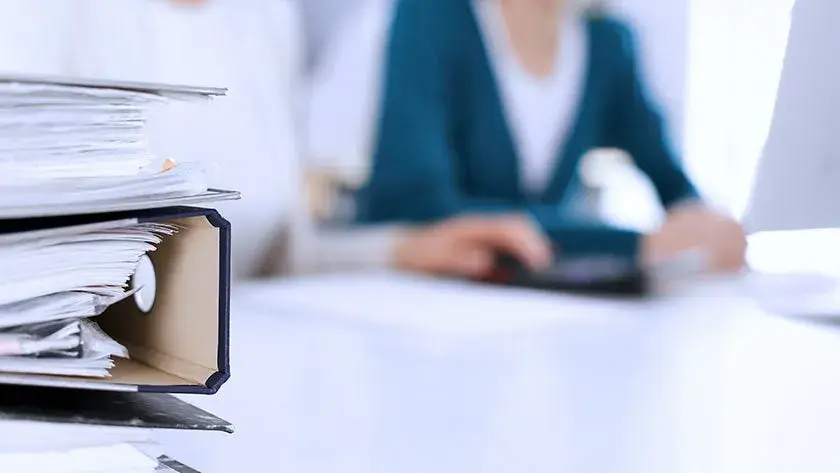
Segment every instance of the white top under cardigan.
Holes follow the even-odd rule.
[[[577,111],[585,79],[586,36],[582,18],[577,15],[567,15],[558,38],[557,52],[552,73],[545,77],[536,77],[522,66],[513,49],[498,0],[475,0],[476,13],[497,82],[508,125],[517,150],[523,187],[531,194],[539,194],[543,192],[557,164],[558,154],[577,117]]]

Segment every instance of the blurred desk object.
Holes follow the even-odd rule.
[[[314,167],[308,167],[304,175],[305,200],[310,217],[316,224],[337,224],[349,225],[353,223],[355,218],[355,212],[354,193],[363,186],[363,182],[349,177],[339,171]]]
[[[364,274],[305,278],[240,286],[234,290],[232,332],[237,373],[222,392],[197,404],[237,424],[237,436],[213,436],[218,445],[171,438],[165,441],[174,456],[204,472],[256,471],[268,464],[276,471],[315,472],[619,472],[623,473],[726,472],[836,472],[840,467],[840,369],[840,330],[768,314],[725,282],[711,282],[669,297],[642,302],[596,301],[576,297],[491,288],[391,274]]]
[[[837,158],[840,139],[836,126],[840,97],[837,92],[837,84],[840,79],[840,68],[825,58],[834,56],[836,43],[840,37],[836,27],[840,19],[840,2],[825,0],[799,0],[793,6],[786,52],[771,127],[757,171],[751,201],[744,219],[745,225],[750,231],[775,230],[790,230],[840,226],[840,195],[837,184],[840,180],[840,169]]]

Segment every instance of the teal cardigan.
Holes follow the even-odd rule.
[[[557,245],[562,255],[609,254],[634,257],[638,251],[639,233],[578,220],[569,209],[581,157],[592,148],[618,148],[629,152],[637,166],[651,179],[663,204],[667,207],[679,201],[698,197],[696,190],[677,161],[664,134],[663,121],[646,94],[630,29],[618,20],[594,14],[587,16],[588,44],[588,66],[576,119],[558,154],[557,164],[542,195],[529,195],[521,186],[516,148],[505,117],[499,91],[472,4],[473,0],[399,0],[390,33],[382,106],[370,179],[358,197],[358,219],[365,223],[401,222],[425,224],[461,214],[516,213],[530,214]]]

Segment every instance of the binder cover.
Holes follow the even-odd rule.
[[[5,83],[38,84],[45,84],[74,87],[112,89],[156,94],[160,95],[171,94],[181,94],[210,97],[227,95],[227,89],[220,87],[192,86],[115,80],[109,80],[60,76],[16,74],[2,73],[0,77],[0,82]]]
[[[159,463],[159,466],[156,472],[163,473],[202,473],[176,460],[172,459],[167,456],[162,456],[157,459]]]
[[[58,389],[30,386],[0,386],[0,421],[24,421],[97,426],[121,427],[125,428],[212,431],[233,433],[233,426],[228,422],[171,395],[158,393],[93,392],[89,390]]]
[[[156,282],[156,298],[148,314],[140,310],[132,297],[111,307],[103,314],[95,319],[107,333],[128,348],[131,359],[117,359],[110,377],[101,379],[0,373],[0,384],[10,384],[100,390],[169,393],[215,394],[230,376],[229,358],[230,224],[216,210],[196,207],[170,207],[166,208],[90,215],[8,220],[0,220],[0,235],[10,233],[127,219],[136,219],[141,222],[173,223],[181,227],[178,233],[165,239],[149,256],[153,263]]]

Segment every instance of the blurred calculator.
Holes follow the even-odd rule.
[[[514,257],[506,255],[498,255],[495,268],[485,281],[495,284],[536,289],[605,296],[643,297],[648,295],[652,289],[649,275],[633,261],[615,256],[594,256],[560,259],[547,268],[535,271],[526,267]]]

